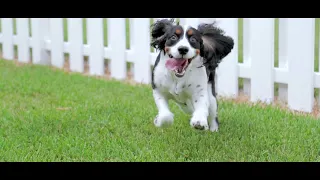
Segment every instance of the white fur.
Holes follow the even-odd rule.
[[[165,127],[172,124],[174,119],[174,114],[169,110],[168,101],[172,100],[186,113],[192,115],[190,122],[191,126],[197,129],[201,129],[214,131],[218,131],[218,125],[215,120],[217,113],[217,103],[215,98],[212,94],[211,86],[208,82],[206,71],[204,66],[199,68],[202,64],[200,56],[197,56],[189,65],[184,76],[180,78],[176,77],[172,71],[168,70],[165,66],[166,60],[169,59],[168,52],[165,56],[162,51],[160,55],[160,60],[154,70],[154,83],[156,87],[153,91],[154,100],[158,109],[158,114],[153,123],[158,127]],[[181,45],[189,47],[189,53],[183,57],[190,58],[196,55],[195,49],[191,47],[186,39],[184,39],[179,41],[176,45],[170,48],[170,53],[177,58],[177,48]]]

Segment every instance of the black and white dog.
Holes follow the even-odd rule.
[[[217,104],[215,88],[215,71],[222,59],[230,53],[234,46],[234,42],[232,38],[224,35],[224,31],[215,26],[215,23],[211,24],[201,24],[196,28],[189,26],[182,26],[174,23],[174,19],[162,19],[155,22],[152,26],[151,34],[152,38],[151,46],[160,51],[153,68],[152,73],[152,80],[153,96],[158,110],[158,114],[154,120],[155,127],[164,127],[173,123],[174,115],[170,110],[168,104],[168,100],[174,100],[183,111],[191,115],[190,125],[196,129],[205,130],[218,131],[219,125],[217,111],[218,106]]]

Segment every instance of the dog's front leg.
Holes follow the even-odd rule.
[[[190,123],[190,125],[196,129],[204,130],[208,130],[209,129],[208,120],[207,122],[208,114],[208,108],[209,104],[208,97],[208,93],[206,93],[206,89],[208,88],[203,87],[199,87],[195,93],[193,94],[192,98],[194,110]]]
[[[168,104],[168,100],[169,100],[167,96],[160,92],[156,89],[153,90],[153,95],[156,105],[158,109],[158,114],[154,120],[154,123],[156,127],[166,127],[170,125],[172,125],[174,116],[172,112],[170,110]]]

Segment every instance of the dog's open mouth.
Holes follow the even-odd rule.
[[[191,63],[192,59],[194,59],[194,57],[190,58],[191,59],[179,58],[175,58],[171,55],[169,53],[170,60],[169,58],[166,62],[166,67],[170,70],[174,71],[176,76],[179,77],[183,77],[189,64]]]

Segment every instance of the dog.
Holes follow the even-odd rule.
[[[221,61],[231,52],[234,46],[234,40],[230,37],[225,35],[224,31],[216,26],[216,22],[209,24],[199,24],[196,28],[188,25],[182,26],[174,22],[174,19],[162,19],[155,22],[151,25],[151,46],[155,48],[159,53],[152,69],[151,82],[154,100],[158,110],[158,113],[154,119],[154,125],[157,127],[167,127],[173,124],[174,116],[170,110],[168,104],[168,100],[173,100],[180,108],[184,112],[192,116],[190,122],[191,127],[200,130],[208,130],[215,132],[219,130],[218,108],[215,85],[216,69]]]

